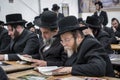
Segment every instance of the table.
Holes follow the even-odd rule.
[[[1,66],[7,74],[8,73],[9,73],[21,71],[31,69],[35,68],[34,67],[30,65],[26,64],[20,64],[15,62],[17,61],[5,61],[3,62],[11,65]]]
[[[112,51],[113,50],[120,50],[120,44],[111,44]]]
[[[7,75],[10,80],[18,80],[18,77],[30,74],[33,74],[41,76],[42,75],[38,72],[33,70],[27,70],[25,71],[24,71],[13,73]],[[59,78],[63,78],[72,77],[85,78],[82,76],[73,76],[69,74],[68,75],[60,76],[48,76],[47,80],[54,80]],[[120,79],[116,78],[108,77],[100,77],[108,80],[120,80]],[[75,78],[74,80],[76,80]]]

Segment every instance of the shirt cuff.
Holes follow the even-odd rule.
[[[8,58],[8,54],[5,54],[4,56],[4,60],[10,60]]]

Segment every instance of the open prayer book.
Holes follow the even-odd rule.
[[[103,78],[90,77],[78,77],[72,76],[72,77],[60,78],[54,79],[57,80],[108,80]]]
[[[45,67],[37,67],[37,69],[41,74],[46,75],[63,75],[68,73],[64,72],[61,72],[57,73],[59,72],[54,72],[54,71],[59,69],[64,67],[51,66],[47,66]]]
[[[24,61],[31,62],[32,58],[24,57],[23,55],[17,54],[17,55],[20,59]]]

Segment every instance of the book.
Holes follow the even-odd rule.
[[[61,75],[68,74],[65,72],[54,72],[54,71],[59,69],[64,67],[52,66],[47,66],[45,67],[37,67],[37,69],[41,74],[46,75]]]
[[[73,77],[61,78],[57,78],[54,80],[106,80],[108,79],[94,77],[79,77],[71,76]]]
[[[33,74],[30,74],[26,75],[18,77],[18,80],[45,80],[49,77],[45,76],[41,75],[41,76]]]
[[[31,62],[32,58],[24,57],[23,55],[17,54],[17,55],[20,59],[24,61]]]

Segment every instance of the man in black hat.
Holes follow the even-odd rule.
[[[33,22],[29,22],[26,26],[27,26],[26,29],[30,30],[30,31],[35,33],[35,29],[34,24],[31,23]]]
[[[43,45],[39,45],[41,46],[39,52],[40,55],[39,55],[35,55],[39,57],[40,56],[40,60],[34,59],[30,62],[34,62],[34,64],[32,65],[39,66],[63,66],[64,63],[67,57],[65,53],[64,54],[64,49],[62,45],[61,46],[59,38],[53,38],[53,36],[57,34],[58,30],[56,29],[58,29],[57,24],[57,17],[56,13],[55,13],[51,11],[46,11],[42,13],[41,16],[41,24],[38,26],[41,28],[39,28],[42,34],[43,41]]]
[[[95,1],[96,11],[97,12],[94,12],[95,17],[96,16],[100,16],[101,18],[101,15],[104,19],[103,23],[102,23],[105,27],[108,23],[108,17],[106,12],[100,9],[104,8],[103,7],[103,6],[102,2],[98,1],[96,3]]]
[[[93,38],[94,37],[99,41],[100,41],[101,44],[105,49],[108,54],[110,54],[114,53],[113,50],[112,50],[110,45],[111,43],[109,34],[101,29],[101,22],[99,18],[100,17],[92,16],[88,16],[86,20],[86,24],[87,23],[89,28],[93,34]],[[86,33],[87,33],[87,32],[86,31]],[[89,32],[88,33],[89,35]]]
[[[21,55],[26,54],[33,55],[37,53],[39,48],[39,43],[38,45],[39,41],[38,38],[36,34],[29,31],[24,28],[25,26],[26,21],[22,19],[22,15],[18,13],[19,14],[12,14],[6,15],[6,22],[8,22],[4,25],[7,25],[8,30],[8,34],[10,35],[12,39],[10,45],[4,50],[0,51],[1,55],[0,56],[0,60],[21,60],[18,56],[19,53]]]
[[[8,32],[4,27],[4,22],[2,21],[0,21],[0,50],[2,50],[6,48],[9,44],[11,39],[9,35],[8,36]]]
[[[52,11],[53,11],[57,14],[57,18],[59,19],[56,20],[59,20],[63,18],[65,16],[61,13],[59,13],[59,11],[60,7],[56,4],[53,4],[52,7]]]
[[[89,36],[90,35],[84,36],[84,35],[82,31],[87,28],[85,27],[80,27],[78,22],[76,18],[77,17],[72,16],[68,16],[60,20],[58,24],[59,28],[58,34],[55,36],[61,38],[61,42],[64,47],[65,51],[69,57],[65,63],[64,66],[68,66],[61,69],[54,71],[57,72],[62,72],[71,73],[72,75],[89,76],[114,76],[113,71],[111,67],[112,66],[111,64],[108,56],[104,50],[104,49],[98,41],[94,38]],[[107,67],[108,66],[110,67]],[[107,69],[108,68],[110,69]]]

